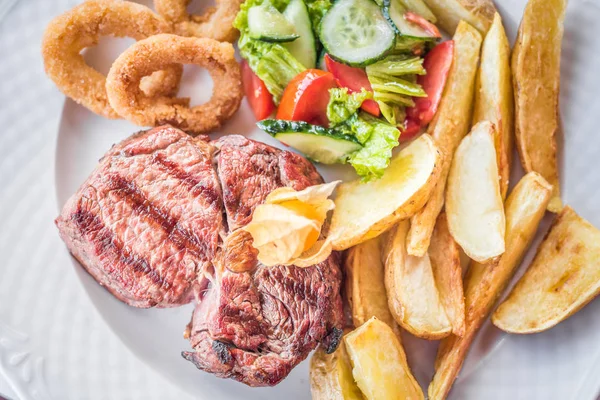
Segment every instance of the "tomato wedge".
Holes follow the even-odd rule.
[[[410,11],[404,13],[404,19],[409,22],[419,26],[421,28],[426,31],[434,37],[437,38],[441,38],[442,36],[437,26],[418,14]]]
[[[275,109],[275,106],[272,95],[268,91],[264,83],[251,69],[246,60],[244,60],[241,65],[242,69],[242,78],[245,94],[250,105],[257,120],[262,120],[270,116]]]
[[[327,126],[329,125],[326,111],[330,96],[329,89],[337,87],[336,81],[332,73],[316,69],[309,69],[300,73],[290,81],[283,94],[276,117],[278,119],[294,121],[304,121],[313,124]]]
[[[446,41],[436,46],[425,56],[423,65],[428,74],[419,76],[417,80],[427,94],[427,97],[418,98],[414,98],[415,106],[406,109],[407,118],[419,123],[421,127],[430,123],[436,112],[440,102],[453,59],[454,41]]]
[[[421,130],[421,126],[418,121],[408,117],[405,121],[403,129],[401,129],[400,141],[405,142],[410,140],[414,138]]]
[[[364,69],[353,67],[338,62],[334,60],[327,54],[325,56],[325,61],[328,71],[333,74],[339,86],[348,88],[349,92],[360,92],[363,88],[372,92],[372,88]],[[376,101],[370,99],[363,102],[361,108],[365,111],[375,116],[380,116],[380,108]]]

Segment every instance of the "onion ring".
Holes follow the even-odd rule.
[[[127,36],[139,40],[159,33],[171,31],[171,27],[148,8],[138,4],[119,0],[89,0],[53,20],[46,29],[42,44],[42,51],[46,73],[64,94],[97,114],[113,119],[121,117],[110,107],[105,88],[105,76],[86,64],[81,52],[85,48],[97,45],[100,36],[111,35],[122,37]],[[171,65],[144,80],[142,86],[144,91],[150,96],[165,95],[174,95],[178,91],[179,83],[183,71],[181,65]]]
[[[240,105],[243,96],[240,67],[235,59],[233,46],[229,43],[220,42],[206,38],[185,37],[168,34],[159,34],[137,42],[119,56],[112,66],[107,77],[106,88],[110,104],[122,117],[140,126],[156,126],[164,124],[170,124],[191,133],[201,133],[208,132],[219,127],[236,112]],[[213,95],[209,101],[199,106],[189,107],[189,99],[165,97],[148,98],[139,88],[140,79],[158,69],[162,69],[174,63],[198,65],[208,70],[214,82]]]
[[[211,38],[220,41],[234,42],[237,38],[239,34],[238,30],[233,27],[233,22],[244,0],[216,0],[216,7],[211,7],[202,15],[189,14],[186,7],[192,0],[154,0],[154,5],[157,12],[166,20],[173,25],[174,32],[182,36],[190,36]]]

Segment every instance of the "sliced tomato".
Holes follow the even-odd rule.
[[[326,68],[333,74],[339,86],[348,88],[349,92],[359,92],[363,89],[365,89],[372,92],[372,88],[364,69],[349,66],[334,60],[326,53],[325,58]],[[380,108],[376,101],[370,99],[363,102],[361,108],[365,111],[375,116],[380,116]]]
[[[406,109],[407,118],[419,123],[422,127],[430,123],[437,111],[443,92],[452,63],[453,59],[454,41],[446,41],[433,48],[425,57],[423,65],[428,74],[417,77],[417,82],[422,86],[423,90],[427,93],[427,97],[418,98],[414,98],[415,106]]]
[[[400,141],[405,142],[410,140],[414,138],[421,130],[421,126],[418,121],[412,118],[407,117],[405,121],[403,129],[401,129]]]
[[[304,121],[313,124],[327,126],[329,125],[326,112],[330,97],[329,93],[329,89],[337,87],[336,81],[332,73],[316,69],[309,69],[302,72],[290,81],[283,94],[278,110],[276,118],[285,120],[296,121]]]
[[[404,13],[404,19],[409,22],[419,26],[421,28],[436,38],[441,38],[442,36],[437,26],[418,14],[410,11]]]
[[[245,94],[257,120],[262,120],[270,116],[275,109],[275,106],[272,95],[268,91],[264,83],[251,69],[246,60],[242,61],[242,77]]]

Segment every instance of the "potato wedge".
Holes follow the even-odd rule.
[[[430,400],[441,400],[446,398],[461,368],[473,339],[512,277],[534,237],[552,194],[552,187],[538,173],[532,172],[524,176],[509,195],[505,204],[505,210],[507,223],[506,234],[507,251],[499,258],[487,264],[471,263],[464,280],[465,294],[465,319],[466,327],[464,337],[451,336],[441,341],[435,363],[436,372],[428,390]]]
[[[473,119],[473,125],[482,121],[490,121],[496,126],[497,134],[495,143],[500,180],[500,187],[503,199],[506,198],[509,182],[513,150],[514,102],[510,66],[510,48],[500,15],[496,13],[492,24],[483,42],[481,56],[481,62],[476,81],[474,114]]]
[[[353,367],[352,372],[355,380],[366,399],[371,400],[391,399],[406,400],[425,399],[421,388],[413,376],[407,361],[403,356],[404,352],[400,343],[390,327],[376,318],[372,318],[360,327],[345,336],[344,340]]]
[[[312,400],[363,400],[364,398],[354,379],[352,372],[352,367],[343,340],[336,351],[331,354],[327,354],[323,348],[319,347],[311,357],[309,372]]]
[[[381,254],[380,237],[377,237],[355,246],[348,250],[344,264],[345,277],[345,294],[349,303],[354,326],[359,327],[371,318],[375,317],[389,325],[400,339],[400,330],[389,310],[384,279],[384,267]]]
[[[461,22],[458,27],[454,36],[454,59],[438,111],[429,127],[428,133],[432,135],[442,155],[440,178],[427,203],[421,210],[412,217],[410,231],[408,237],[408,254],[423,257],[427,251],[436,220],[443,206],[446,181],[455,149],[468,131],[472,115],[472,105],[474,93],[474,84],[482,38],[478,31],[465,22]]]
[[[538,249],[535,257],[527,271],[514,288],[508,297],[493,314],[492,321],[494,325],[507,332],[523,334],[540,332],[549,329],[568,318],[600,294],[600,231],[581,217],[571,208],[566,206],[556,219],[550,231]]]
[[[439,292],[442,304],[452,327],[452,334],[459,336],[463,336],[465,329],[465,309],[461,263],[460,256],[460,248],[451,235],[448,226],[446,214],[442,212],[438,217],[432,237],[428,253],[430,258],[434,279]]]
[[[417,337],[433,340],[448,336],[452,329],[440,297],[434,278],[430,260],[427,254],[423,257],[410,256],[406,252],[406,237],[409,226],[408,220],[403,220],[384,236],[383,255],[385,267],[385,284],[387,292],[389,308],[394,318],[399,325]]]
[[[529,0],[522,19],[512,57],[512,68],[515,102],[515,127],[516,141],[522,165],[526,172],[535,171],[541,174],[554,188],[554,194],[548,208],[551,212],[560,212],[562,205],[560,195],[556,137],[559,126],[558,104],[559,98],[561,46],[564,28],[563,24],[567,0]]]
[[[483,34],[486,33],[492,22],[496,9],[492,0],[425,0],[426,3],[437,17],[439,25],[449,34],[453,34],[462,20],[466,21],[477,29]]]
[[[432,138],[428,135],[422,135],[399,152],[391,161],[390,165],[380,179],[364,183],[358,180],[341,184],[338,188],[329,234],[332,240],[334,250],[343,250],[377,236],[388,229],[401,219],[409,218],[425,204],[437,182],[440,174],[440,160],[441,156]]]
[[[485,262],[502,254],[505,249],[505,230],[506,226],[503,202],[500,191],[496,158],[495,145],[496,132],[494,126],[488,120],[475,125],[470,133],[462,141],[455,153],[448,178],[445,204],[449,229],[454,239],[471,259],[480,262]]]

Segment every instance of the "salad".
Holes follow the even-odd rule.
[[[243,59],[242,68],[245,93],[261,129],[315,161],[326,164],[349,163],[365,181],[380,177],[389,164],[393,149],[402,141],[412,139],[431,122],[437,109],[453,59],[454,45],[452,41],[440,43],[441,35],[435,24],[436,17],[422,0],[338,0],[334,3],[329,0],[245,0],[233,24],[241,32],[238,44]]]

